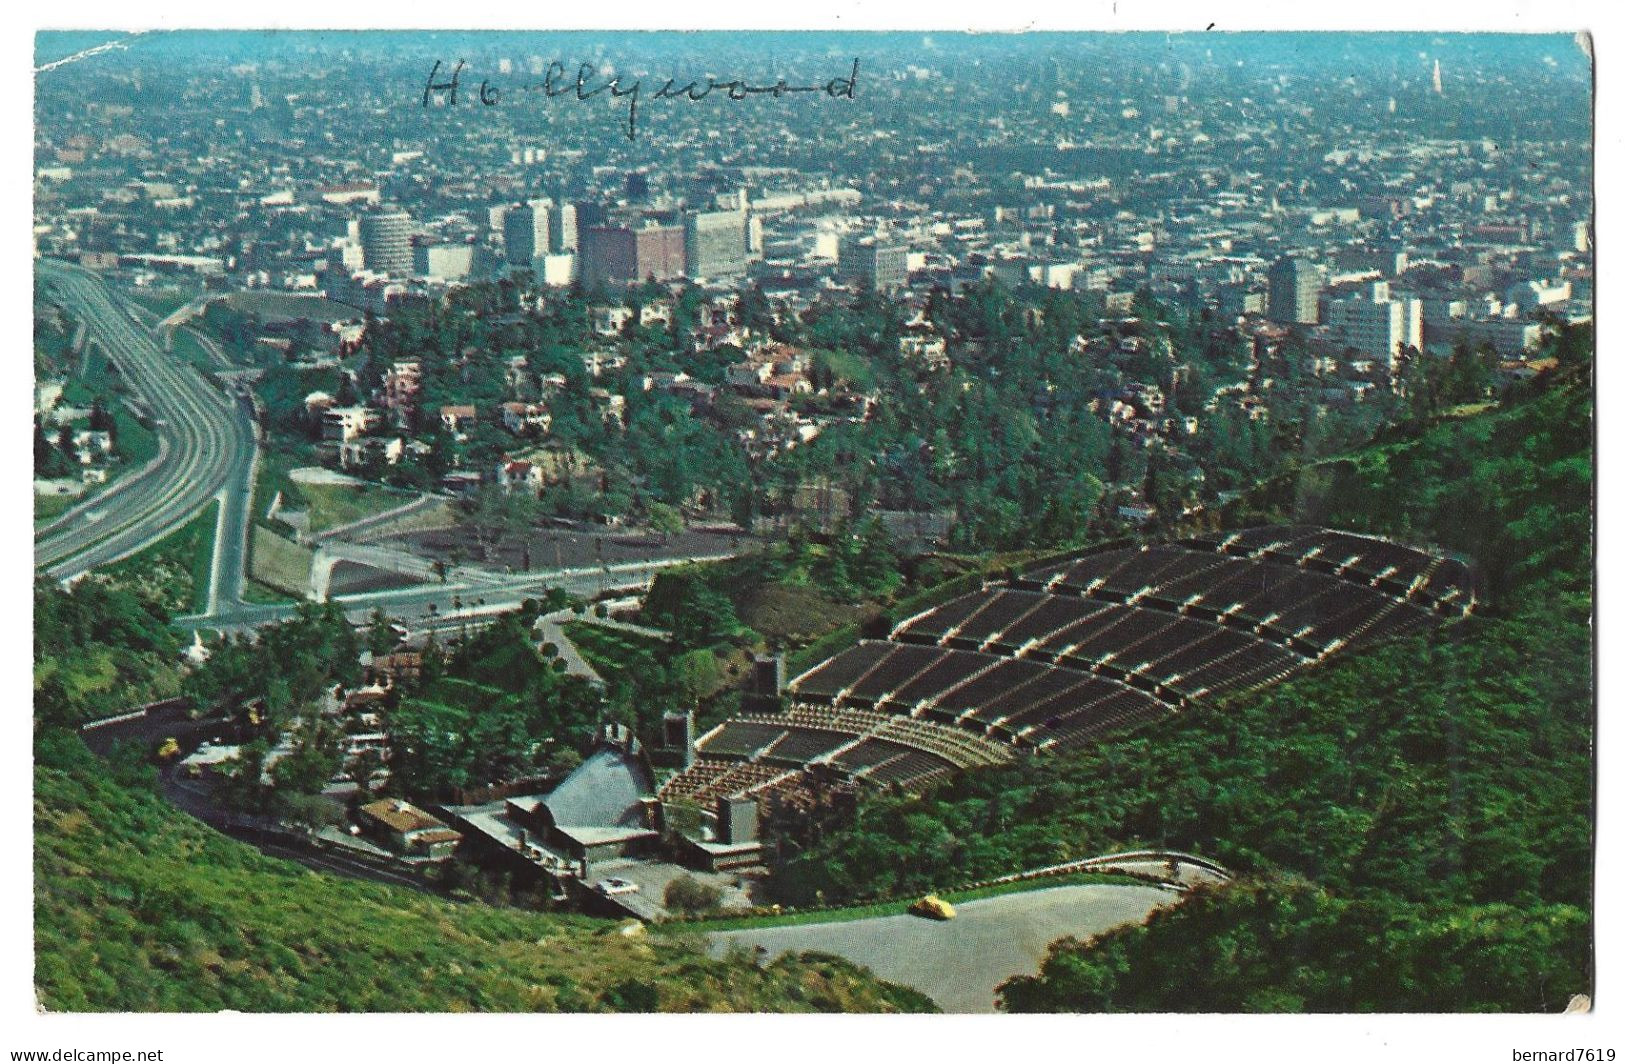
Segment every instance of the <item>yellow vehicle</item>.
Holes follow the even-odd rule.
[[[908,910],[911,914],[927,918],[939,920],[950,920],[955,918],[956,914],[951,904],[933,894],[928,894],[912,904]]]

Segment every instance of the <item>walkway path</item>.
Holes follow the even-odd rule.
[[[562,624],[577,617],[572,609],[563,609],[537,619],[534,629],[538,648],[552,642],[558,649],[560,659],[564,661],[566,674],[579,676],[598,687],[604,686],[604,680],[579,652],[563,631]]]

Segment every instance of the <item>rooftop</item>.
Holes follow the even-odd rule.
[[[362,813],[378,821],[394,831],[405,833],[446,827],[442,822],[408,802],[398,799],[381,799],[361,807]]]

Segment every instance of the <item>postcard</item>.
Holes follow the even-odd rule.
[[[935,32],[43,31],[36,35],[32,158],[34,995],[42,1013],[1514,1013],[1586,1012],[1595,993],[1594,210],[1591,37],[1581,32]]]

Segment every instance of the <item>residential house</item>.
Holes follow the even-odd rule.
[[[528,369],[529,365],[527,356],[521,354],[512,356],[506,360],[505,377],[506,387],[511,391],[518,391],[524,384],[528,376]]]
[[[348,469],[364,466],[371,458],[381,459],[387,465],[397,465],[405,452],[405,441],[401,436],[387,438],[373,437],[354,439],[340,443],[337,452],[341,468]]]
[[[511,433],[517,436],[542,435],[549,431],[552,421],[551,414],[545,406],[536,403],[506,402],[501,405],[501,416],[504,427]]]
[[[475,406],[464,404],[455,405],[445,405],[440,408],[440,417],[443,428],[459,440],[466,439],[467,434],[473,427],[478,419]]]
[[[113,446],[110,433],[98,430],[82,430],[74,433],[73,440],[74,447],[82,464],[91,464],[98,455],[105,456],[111,453]]]
[[[383,407],[397,418],[397,423],[403,423],[415,408],[421,389],[421,364],[415,360],[402,360],[393,362],[391,367],[383,376],[381,390]]]
[[[580,356],[584,367],[590,376],[596,379],[606,370],[615,370],[623,368],[627,363],[626,356],[611,352],[583,352]]]
[[[950,362],[947,353],[945,337],[928,328],[917,328],[904,331],[898,338],[899,352],[905,359],[920,361],[926,368],[933,370],[950,367]]]
[[[626,401],[625,396],[599,387],[589,389],[589,398],[605,425],[612,423],[624,428]]]
[[[621,334],[628,323],[633,319],[634,313],[630,308],[622,306],[602,306],[591,308],[589,313],[592,327],[595,333],[605,336],[616,336]]]
[[[540,467],[529,461],[508,457],[504,457],[497,465],[496,482],[504,491],[511,492],[517,490],[539,491],[543,485],[543,472]]]
[[[376,412],[361,406],[339,407],[335,406],[325,410],[322,416],[323,438],[326,442],[347,443],[366,433],[372,426]]]

